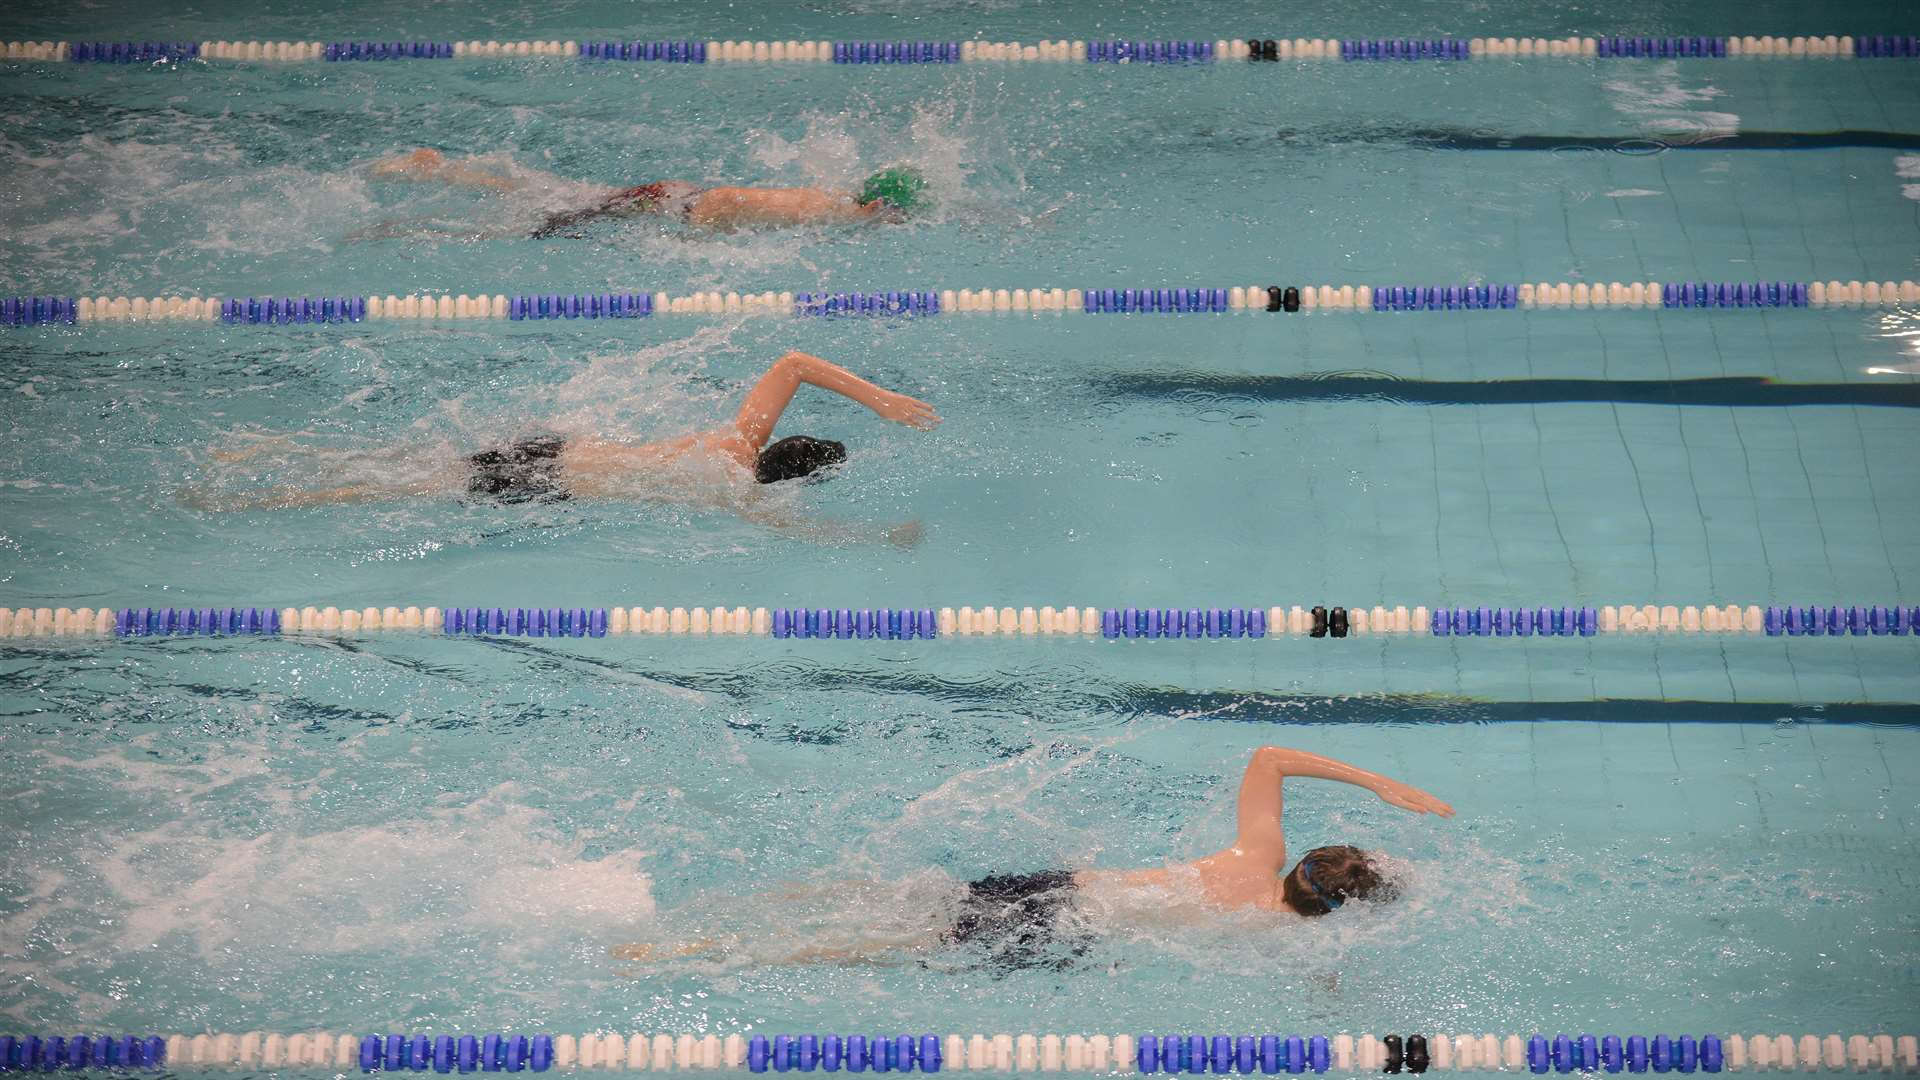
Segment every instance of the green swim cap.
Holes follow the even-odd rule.
[[[910,212],[923,204],[922,194],[929,184],[918,170],[908,166],[893,166],[878,171],[866,179],[860,193],[859,200],[863,205],[882,198],[897,209]]]

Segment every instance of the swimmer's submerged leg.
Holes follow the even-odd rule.
[[[930,932],[895,938],[860,939],[844,943],[803,945],[770,959],[769,963],[787,966],[826,964],[845,966],[864,966],[909,963],[908,954],[938,946],[941,942],[939,935]],[[612,947],[608,953],[617,959],[641,963],[648,963],[721,954],[729,951],[725,945],[712,939],[699,939],[693,942],[678,945],[631,943]]]
[[[718,951],[721,947],[718,941],[708,938],[702,938],[689,943],[672,946],[650,943],[630,943],[614,946],[609,949],[609,954],[617,959],[639,962],[678,957],[687,957],[701,955]]]
[[[178,494],[178,501],[192,509],[215,512],[226,512],[262,509],[284,509],[331,505],[344,505],[437,494],[445,490],[442,483],[430,479],[398,485],[374,484],[358,484],[316,489],[285,486],[255,492],[227,495],[202,487],[184,487]]]
[[[300,444],[290,437],[283,435],[265,435],[263,436],[248,436],[252,444],[239,449],[215,449],[209,452],[210,459],[224,463],[231,463],[247,460],[266,453],[300,448]]]
[[[616,208],[608,201],[598,206],[549,214],[543,222],[528,234],[532,239],[546,239],[563,234],[566,230],[617,214]]]

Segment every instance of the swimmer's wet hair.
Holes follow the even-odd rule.
[[[1287,904],[1300,914],[1310,916],[1326,915],[1350,899],[1391,898],[1392,885],[1381,873],[1368,853],[1352,846],[1336,845],[1317,848],[1307,853],[1283,879],[1283,896]]]
[[[821,469],[843,462],[848,454],[844,443],[805,436],[790,436],[767,446],[758,456],[755,469],[755,478],[759,483],[769,484],[807,476]]]

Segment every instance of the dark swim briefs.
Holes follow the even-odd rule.
[[[544,239],[559,235],[567,229],[603,218],[641,214],[656,214],[678,218],[684,223],[690,223],[694,203],[707,190],[678,183],[656,182],[618,190],[592,206],[550,214],[530,235],[531,239]]]
[[[561,467],[559,456],[565,445],[565,440],[558,436],[544,435],[519,440],[504,449],[492,449],[473,454],[468,459],[472,469],[467,486],[468,496],[504,505],[538,501],[549,502],[567,500],[570,496],[560,477]]]
[[[1065,967],[1072,961],[1051,947],[1060,936],[1058,916],[1073,907],[1074,873],[1062,869],[1019,874],[993,875],[969,883],[959,911],[945,938],[951,944],[982,944],[990,950],[994,966],[1008,968]],[[1083,954],[1089,945],[1084,939],[1071,942],[1071,955]]]

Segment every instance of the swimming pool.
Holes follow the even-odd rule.
[[[1920,994],[1913,909],[1920,676],[1911,635],[1719,633],[1118,639],[1097,633],[814,641],[749,634],[540,638],[413,633],[39,638],[0,641],[8,866],[0,892],[7,1027],[18,1032],[372,1032],[873,1033],[1912,1033]],[[0,328],[2,604],[18,607],[982,608],[1509,608],[1919,604],[1916,309],[1848,306],[806,317],[772,314],[260,325],[146,320]],[[1911,280],[1920,178],[1920,68],[1910,60],[1497,58],[1419,63],[630,64],[534,57],[379,63],[5,64],[0,272],[7,295],[252,297],[1606,282]],[[1895,5],[1830,14],[1766,3],[1597,17],[1545,8],[1414,15],[1367,3],[1244,29],[1187,6],[839,4],[810,8],[571,5],[459,14],[404,8],[8,11],[0,39],[1176,39],[1274,33],[1363,38],[1905,31]],[[1327,785],[1290,784],[1289,833],[1301,847],[1351,840],[1407,861],[1403,899],[1318,921],[1101,916],[1097,943],[1060,969],[1001,970],[959,947],[879,966],[777,965],[782,950],[937,918],[958,882],[994,872],[1197,857],[1231,834],[1233,777],[1259,744],[1300,745],[1428,786],[1461,812],[1435,825]],[[922,435],[804,393],[783,428],[847,441],[844,476],[775,495],[778,528],[682,498],[491,507],[438,498],[327,509],[208,513],[194,499],[279,484],[403,478],[531,430],[652,439],[722,422],[747,380],[796,347],[936,404],[946,423]],[[903,159],[929,172],[937,209],[906,226],[705,235],[641,220],[539,242],[524,234],[589,187],[665,178],[840,186]],[[568,179],[501,196],[372,180],[369,162],[420,144]],[[611,946],[712,937],[721,958],[622,962]]]

